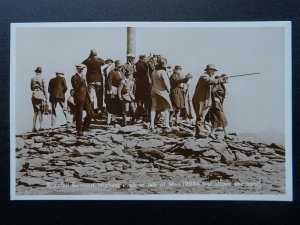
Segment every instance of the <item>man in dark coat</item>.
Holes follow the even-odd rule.
[[[76,109],[75,108],[76,124],[77,136],[83,136],[82,131],[84,131],[88,130],[91,120],[92,119],[94,115],[91,103],[91,101],[88,94],[88,89],[86,81],[84,77],[83,72],[85,66],[81,64],[80,65],[76,65],[77,72],[76,74],[72,76],[71,80],[72,86],[74,90],[74,98]],[[83,110],[85,109],[87,114],[84,120],[83,128],[82,125],[82,118]]]
[[[101,70],[101,66],[102,66],[106,63],[102,59],[97,57],[97,53],[96,50],[91,50],[90,54],[88,58],[81,63],[85,65],[86,65],[87,69],[86,78],[88,86],[88,92],[93,105],[97,102],[97,108],[93,107],[96,114],[103,109],[103,78]],[[94,96],[96,96],[96,99],[94,99]]]
[[[185,99],[184,94],[185,96],[184,90],[183,83],[187,83],[190,78],[192,78],[193,77],[189,74],[187,74],[184,78],[181,74],[182,67],[178,65],[176,65],[174,69],[173,73],[170,78],[171,92],[171,99],[174,110],[175,118],[175,123],[176,125],[179,121],[179,118],[181,109],[185,109]]]
[[[50,100],[52,110],[51,111],[51,125],[53,128],[56,124],[56,118],[57,116],[56,111],[56,107],[58,103],[61,107],[63,111],[64,115],[66,119],[66,123],[68,122],[67,113],[67,109],[65,103],[65,94],[67,90],[67,88],[66,81],[64,77],[64,73],[58,72],[56,72],[56,77],[51,79],[49,82],[48,90],[49,94],[49,102]]]
[[[136,81],[136,89],[135,96],[137,104],[138,109],[137,110],[141,111],[146,110],[144,109],[150,110],[151,106],[151,85],[150,87],[151,82],[148,71],[149,69],[148,65],[145,61],[145,55],[140,55],[139,60],[136,64],[136,70],[135,77],[134,77]]]

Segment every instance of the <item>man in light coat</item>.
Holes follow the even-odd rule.
[[[218,79],[213,78],[215,71],[218,71],[215,66],[216,65],[211,64],[207,64],[205,71],[205,73],[201,75],[196,86],[194,95],[192,101],[196,116],[196,128],[195,137],[198,138],[206,138],[207,136],[203,134],[201,134],[201,126],[202,124],[203,126],[205,117],[211,107],[212,103],[211,90],[212,86],[222,83],[226,83],[229,77],[225,76],[224,76]]]

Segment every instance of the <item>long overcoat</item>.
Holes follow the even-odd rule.
[[[220,83],[220,79],[216,79],[205,72],[205,73],[201,75],[196,86],[194,96],[193,94],[192,102],[197,115],[198,114],[200,114],[195,116],[197,116],[201,115],[204,111],[206,109],[211,107],[212,101],[211,90],[212,86]]]
[[[185,101],[184,92],[183,88],[182,83],[186,83],[189,79],[189,78],[182,77],[176,73],[173,73],[170,78],[171,90],[171,100],[174,106],[178,108],[185,108]]]
[[[51,79],[49,83],[48,90],[50,96],[49,99],[52,104],[56,98],[60,100],[65,101],[65,94],[67,90],[67,88],[66,81],[64,77],[57,76],[57,77]]]

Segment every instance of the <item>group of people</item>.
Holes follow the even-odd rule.
[[[159,55],[154,55],[147,57],[144,55],[139,55],[139,60],[135,63],[135,57],[132,53],[127,55],[127,61],[124,65],[120,60],[105,59],[98,58],[96,50],[91,50],[88,58],[80,64],[76,65],[76,72],[71,78],[72,89],[66,105],[65,102],[65,94],[67,90],[66,81],[62,72],[56,72],[56,77],[50,80],[47,93],[45,81],[42,75],[42,67],[37,67],[35,71],[36,75],[31,80],[32,102],[34,111],[33,122],[33,132],[37,132],[36,125],[37,116],[41,125],[39,130],[43,130],[43,111],[48,100],[48,92],[51,105],[51,125],[55,127],[56,119],[56,109],[57,105],[61,105],[66,122],[70,122],[68,119],[68,108],[70,113],[74,115],[73,119],[76,123],[77,136],[82,136],[84,131],[88,130],[92,119],[102,115],[106,110],[107,116],[107,124],[113,123],[116,116],[122,116],[122,125],[124,126],[128,124],[130,118],[130,123],[134,124],[137,118],[142,117],[150,122],[149,129],[154,129],[157,118],[157,112],[164,116],[164,128],[169,129],[170,125],[179,123],[180,116],[184,115],[185,119],[191,119],[192,117],[189,93],[189,81],[193,76],[189,73],[183,77],[182,72],[182,66],[176,65],[171,72],[171,66],[169,66],[167,60]],[[222,127],[225,133],[225,138],[228,137],[226,131],[227,121],[223,109],[223,102],[225,97],[226,91],[224,84],[228,81],[227,77],[224,73],[221,77],[214,76],[216,69],[214,65],[210,64],[206,66],[205,71],[199,78],[192,101],[196,116],[196,138],[204,138],[205,120],[210,120],[212,126],[210,137],[215,138],[214,133],[218,127]],[[86,115],[83,121],[83,111],[86,110]],[[86,67],[86,75],[84,73]]]

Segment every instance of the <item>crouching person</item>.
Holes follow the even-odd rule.
[[[125,73],[125,77],[120,83],[118,87],[118,96],[121,102],[122,106],[123,125],[126,126],[127,124],[127,117],[129,114],[129,110],[130,108],[132,112],[132,116],[131,123],[134,124],[135,122],[135,118],[136,106],[134,101],[135,99],[134,93],[134,89],[135,83],[133,79],[133,75],[130,71],[126,70]]]

